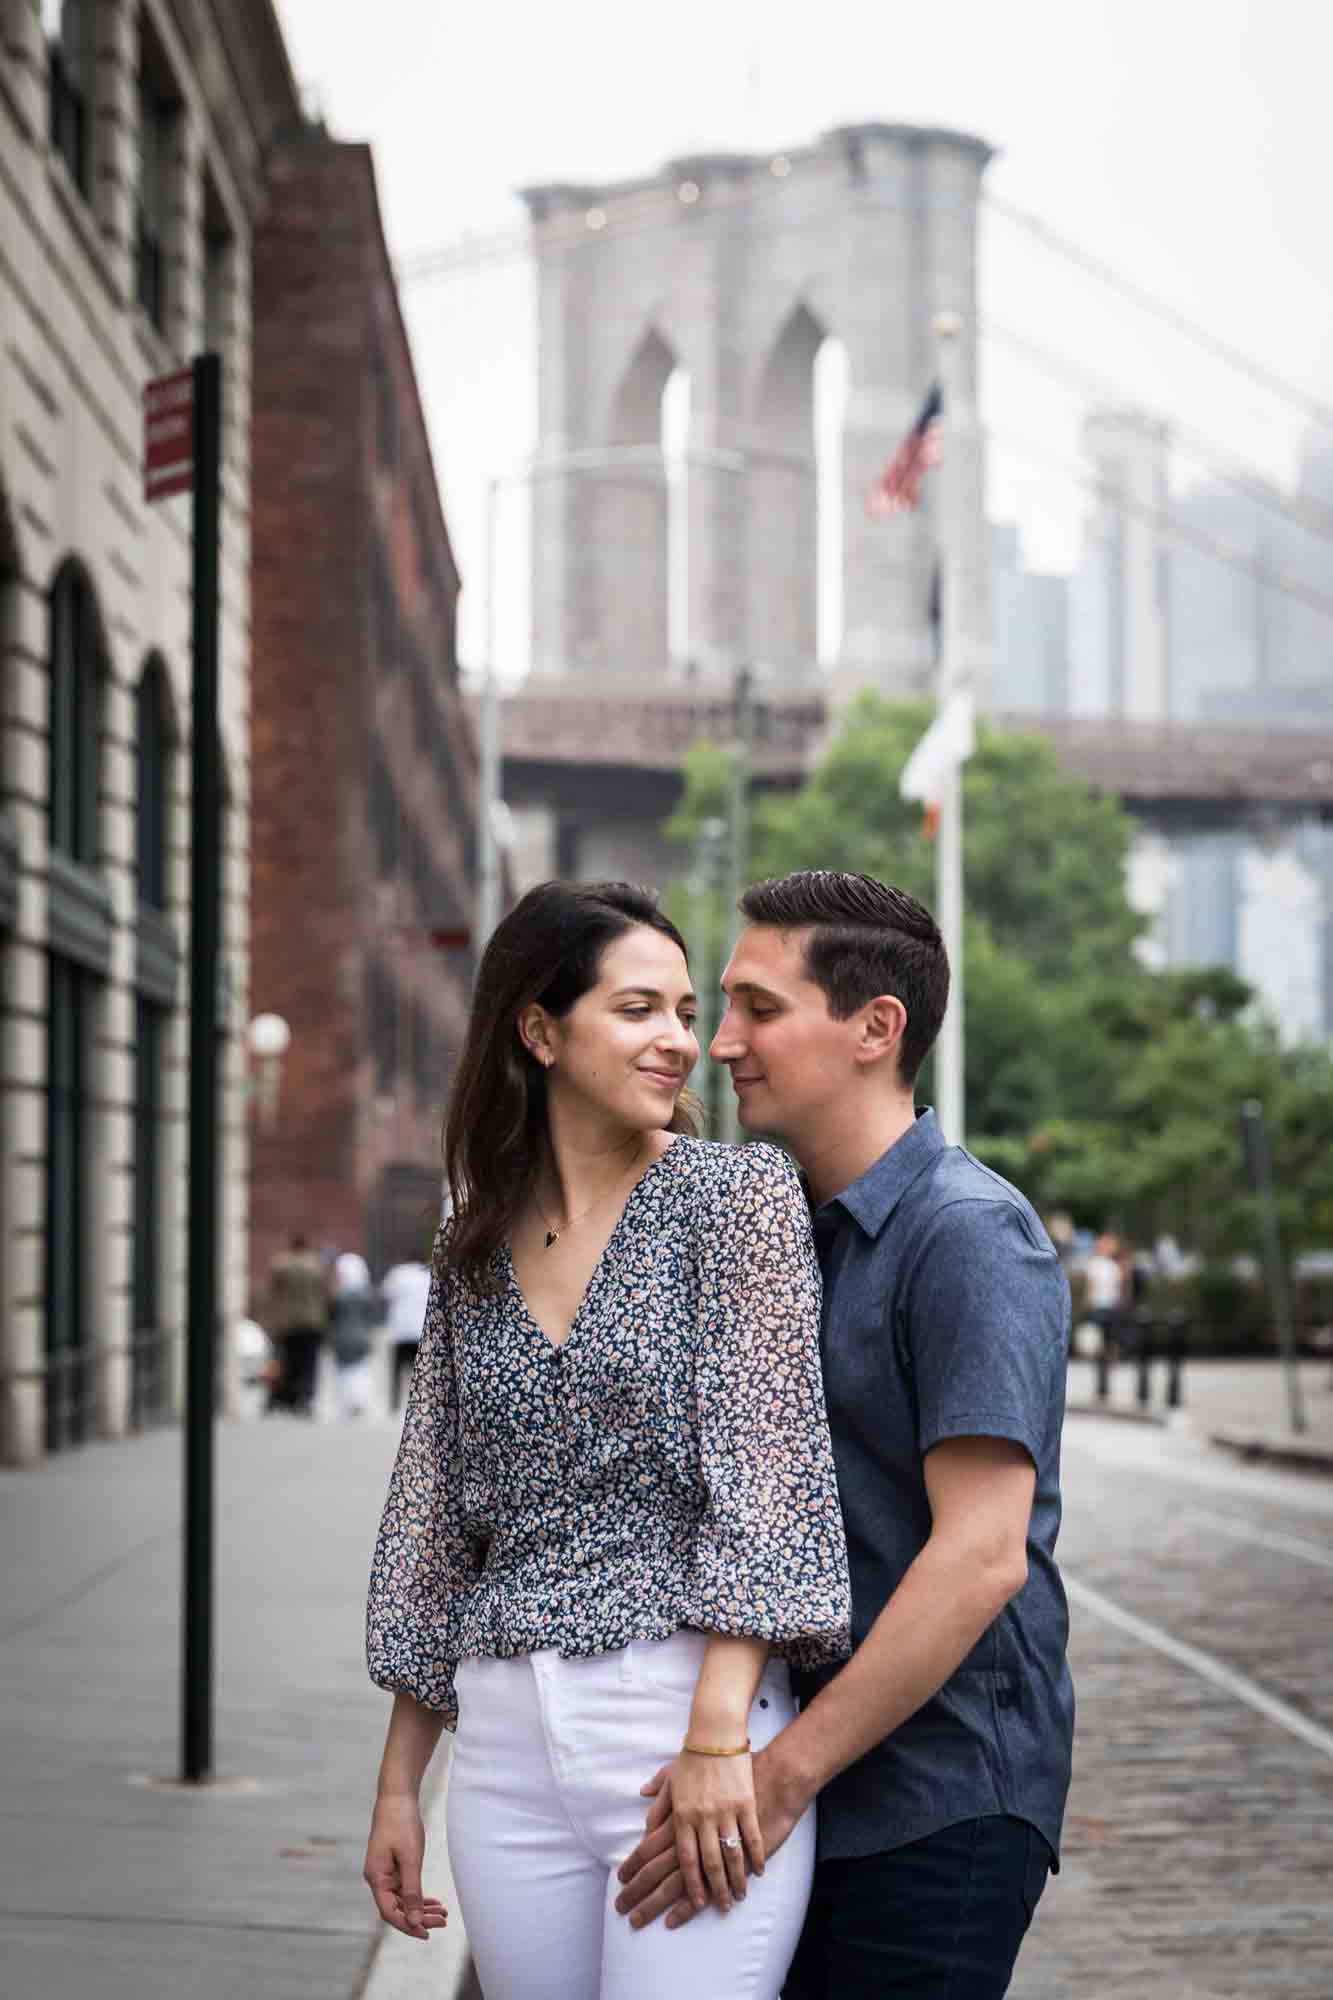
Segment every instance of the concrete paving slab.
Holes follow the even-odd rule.
[[[133,2000],[231,2000],[242,1992],[333,2000],[359,1991],[379,1928],[359,1871],[388,1703],[366,1679],[361,1649],[365,1575],[397,1433],[389,1420],[337,1427],[279,1419],[219,1426],[217,1448],[216,1768],[221,1778],[251,1783],[182,1792],[143,1782],[176,1776],[179,1687],[181,1438],[175,1431],[85,1448],[28,1473],[0,1475],[0,1756],[7,1776],[0,1813],[0,1945],[5,2000],[60,2000],[63,1994]]]

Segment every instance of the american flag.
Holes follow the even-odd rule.
[[[903,511],[914,510],[920,505],[920,488],[924,473],[939,461],[941,447],[942,399],[939,384],[930,388],[915,422],[866,498],[867,513],[873,518],[882,518]]]

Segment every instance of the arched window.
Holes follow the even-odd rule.
[[[666,461],[663,455],[663,396],[678,359],[659,331],[651,327],[642,337],[626,365],[609,410],[605,442],[614,450],[638,450],[642,462],[614,464],[585,475],[595,490],[597,586],[595,600],[598,622],[587,656],[574,660],[576,665],[615,671],[657,675],[667,670],[669,654],[669,510]]]
[[[166,670],[159,656],[153,655],[146,664],[139,686],[136,703],[137,797],[136,836],[139,903],[161,913],[167,906],[167,811],[170,750],[170,714]]]
[[[821,401],[827,401],[829,344],[824,327],[805,304],[794,306],[774,338],[758,382],[753,424],[757,449],[749,483],[751,594],[748,630],[756,659],[789,681],[813,677],[817,655],[829,653],[832,623],[829,585],[836,583],[837,550],[828,562],[827,512],[841,467],[834,467],[834,482],[822,476],[829,427],[821,421]]]
[[[50,836],[52,845],[74,860],[92,867],[97,861],[99,714],[99,682],[103,653],[100,622],[92,590],[81,568],[70,560],[59,570],[50,593],[51,737]]]

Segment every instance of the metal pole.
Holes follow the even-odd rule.
[[[500,871],[496,821],[501,785],[500,702],[497,656],[497,558],[499,497],[502,481],[494,477],[488,485],[486,536],[486,649],[482,695],[479,755],[477,931],[474,949],[477,962],[500,919]]]
[[[221,404],[220,361],[208,353],[193,363],[193,560],[191,753],[192,799],[191,861],[187,1396],[184,1447],[185,1491],[181,1751],[181,1781],[198,1784],[211,1776],[213,1757],[213,1464],[217,1297],[217,1007],[219,962],[220,806],[218,675]]]
[[[1264,1256],[1269,1294],[1285,1370],[1290,1429],[1294,1433],[1304,1433],[1306,1426],[1295,1346],[1294,1332],[1277,1214],[1271,1156],[1264,1111],[1261,1101],[1252,1098],[1241,1105],[1240,1118],[1242,1147],[1251,1187],[1258,1200]]]
[[[724,917],[724,950],[729,953],[739,932],[738,903],[745,887],[748,866],[751,706],[751,674],[748,666],[740,666],[735,674],[735,739],[732,747],[728,804],[726,898]],[[738,1135],[737,1102],[734,1091],[726,1087],[721,1093],[720,1138],[731,1144]]]
[[[707,1053],[714,1031],[717,972],[712,936],[713,844],[718,823],[708,818],[701,821],[696,831],[689,884],[690,912],[687,940],[691,972],[698,1003],[696,1032],[701,1053],[688,1082],[709,1109],[711,1124],[712,1076]]]
[[[962,765],[951,764],[940,786],[936,858],[937,871],[936,912],[951,970],[950,999],[936,1047],[935,1063],[937,1111],[945,1139],[962,1144],[965,1136]],[[968,668],[962,657],[959,628],[962,476],[962,431],[958,419],[958,340],[962,322],[953,313],[942,313],[936,318],[937,360],[945,443],[940,466],[940,520],[937,541],[940,599],[938,693],[941,710],[951,694],[965,685]]]

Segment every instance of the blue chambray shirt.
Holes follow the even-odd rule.
[[[972,1434],[1007,1438],[1025,1447],[1037,1470],[1028,1541],[1028,1579],[941,1690],[887,1738],[828,1784],[818,1801],[820,1859],[857,1857],[890,1850],[977,1815],[1011,1814],[1037,1827],[1057,1857],[1071,1761],[1075,1698],[1066,1657],[1069,1613],[1054,1556],[1061,1511],[1059,1469],[1069,1317],[1069,1291],[1055,1251],[1026,1198],[960,1147],[947,1145],[933,1111],[929,1111],[859,1179],[815,1213],[814,1229],[825,1285],[822,1334],[824,1381],[851,1566],[853,1643],[858,1646],[928,1538],[932,1522],[923,1472],[924,1455],[943,1440]],[[807,1700],[837,1671],[831,1668],[799,1678]]]

